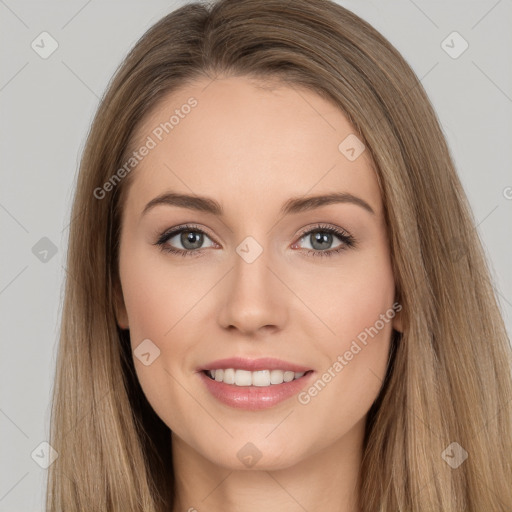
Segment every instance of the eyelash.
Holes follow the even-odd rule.
[[[342,241],[342,245],[335,249],[321,251],[317,250],[307,249],[306,251],[310,256],[330,257],[340,253],[348,249],[356,246],[356,242],[355,238],[344,230],[327,225],[320,224],[300,235],[299,241],[303,239],[305,236],[315,232],[323,232],[335,235]],[[186,250],[176,249],[171,246],[165,246],[166,242],[170,239],[184,231],[188,231],[197,233],[201,233],[211,238],[206,232],[194,225],[186,224],[175,227],[170,231],[164,232],[154,244],[160,247],[163,252],[170,253],[186,257],[193,257],[199,255],[205,249]]]

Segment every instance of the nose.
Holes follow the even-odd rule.
[[[288,320],[287,299],[291,293],[283,282],[277,270],[271,265],[264,250],[256,260],[249,263],[237,254],[234,261],[234,267],[224,280],[222,298],[218,312],[218,322],[224,329],[235,330],[245,335],[253,335],[281,330]]]

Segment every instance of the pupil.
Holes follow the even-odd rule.
[[[183,232],[181,236],[181,242],[185,248],[190,249],[196,249],[200,247],[202,243],[203,234],[189,231],[187,232]],[[194,239],[196,239],[195,241],[194,243]]]
[[[326,248],[322,243],[326,244],[328,246],[331,242],[332,234],[328,233],[317,232],[316,234],[312,235],[313,237],[313,241],[312,245],[314,248],[322,250]],[[318,247],[314,247],[317,242],[320,246]]]

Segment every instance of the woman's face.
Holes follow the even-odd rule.
[[[243,77],[200,81],[168,96],[138,127],[133,181],[124,206],[120,250],[120,274],[124,304],[118,310],[118,325],[129,329],[136,371],[145,395],[157,414],[172,429],[174,441],[224,468],[286,468],[334,446],[360,450],[365,417],[382,384],[386,370],[392,328],[401,329],[393,309],[395,290],[381,196],[368,153],[361,145],[348,121],[334,105],[306,89],[281,85],[270,91]],[[308,200],[313,197],[337,195],[337,201]],[[212,380],[204,369],[225,369]],[[240,358],[235,361],[217,362],[229,358]],[[180,225],[184,231],[172,233]],[[280,360],[258,362],[262,358]]]

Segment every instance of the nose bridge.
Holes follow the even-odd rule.
[[[284,288],[272,270],[272,258],[271,251],[251,237],[246,237],[236,249],[233,262],[234,267],[227,281],[227,288],[225,301],[221,309],[219,321],[224,327],[233,326],[244,332],[253,332],[262,327],[269,326],[281,327],[285,321],[285,305]]]

